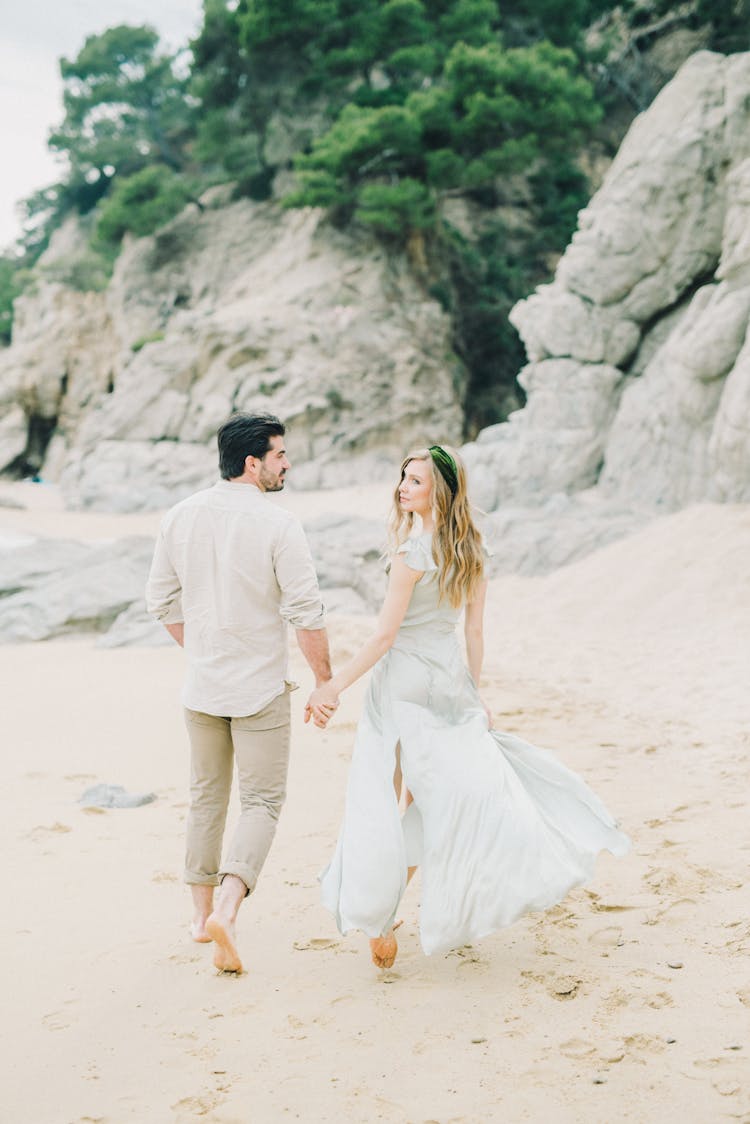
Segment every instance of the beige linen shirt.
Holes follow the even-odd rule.
[[[255,714],[285,689],[288,659],[287,623],[304,630],[324,628],[324,611],[309,547],[299,521],[253,485],[222,480],[212,487],[196,493],[172,508],[163,519],[147,584],[146,599],[148,611],[164,624],[184,621],[184,644],[188,667],[181,700],[187,708],[227,718]]]

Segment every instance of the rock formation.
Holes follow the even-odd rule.
[[[319,485],[371,475],[428,434],[448,439],[460,431],[461,370],[449,347],[449,321],[417,284],[406,262],[331,230],[316,212],[282,212],[273,204],[236,203],[213,209],[209,199],[205,212],[187,211],[156,236],[126,246],[106,294],[80,293],[48,278],[18,301],[15,344],[0,356],[0,466],[42,460],[45,477],[59,480],[72,503],[124,510],[164,506],[215,477],[214,428],[235,408],[271,408],[292,421],[296,484]],[[750,492],[750,54],[723,56],[702,52],[693,57],[634,124],[559,264],[554,280],[517,305],[512,314],[530,360],[520,377],[529,397],[525,407],[465,448],[476,498],[487,511],[494,572],[544,573],[632,530],[642,519],[701,500],[749,501]],[[111,545],[2,543],[0,640],[28,639],[86,628],[108,629],[104,644],[147,642],[164,634],[144,616],[141,593],[152,544],[143,540]],[[382,595],[381,526],[363,517],[330,516],[307,525],[327,602],[348,610],[373,609]],[[63,229],[47,260],[73,252],[76,232]]]
[[[153,551],[153,540],[145,535],[98,542],[84,542],[65,539],[0,536],[0,643],[33,641],[85,632],[101,632],[100,646],[172,644],[165,630],[145,613],[144,590]],[[330,515],[308,521],[306,529],[327,609],[354,614],[377,610],[386,584],[382,556],[385,535],[382,522],[354,516]]]
[[[699,500],[750,500],[750,54],[726,56],[702,52],[692,57],[632,126],[600,189],[580,216],[577,233],[560,261],[554,279],[515,307],[510,317],[523,338],[530,361],[519,377],[528,395],[527,405],[507,422],[484,431],[466,453],[474,472],[477,500],[485,507],[540,505],[555,493],[579,494],[595,485],[597,496],[606,502],[649,510],[671,510]]]
[[[80,293],[49,278],[58,262],[75,256],[75,233],[64,227],[42,263],[35,288],[17,300],[13,345],[0,355],[0,471],[18,463],[38,464],[46,480],[59,481],[70,504],[124,511],[165,506],[216,477],[215,428],[235,409],[261,409],[277,413],[290,423],[296,486],[317,486],[368,478],[400,457],[404,448],[432,433],[448,438],[460,430],[463,369],[450,348],[450,321],[437,302],[426,296],[404,259],[387,254],[380,246],[336,232],[316,210],[284,211],[277,204],[231,203],[215,191],[201,213],[193,205],[155,236],[131,241],[122,251],[106,293]]]

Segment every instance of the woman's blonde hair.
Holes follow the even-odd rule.
[[[408,537],[414,526],[415,517],[413,513],[403,511],[399,502],[399,491],[409,462],[422,461],[427,464],[433,483],[432,499],[434,526],[432,553],[439,570],[439,600],[446,598],[455,609],[472,600],[484,575],[484,558],[480,534],[474,522],[468,498],[465,467],[458,453],[449,446],[433,446],[409,453],[402,462],[399,481],[394,493],[394,503],[389,525],[389,545],[394,552]]]

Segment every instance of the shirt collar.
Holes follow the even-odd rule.
[[[243,483],[230,481],[222,478],[214,486],[218,491],[236,495],[265,497],[265,493],[260,490],[257,486],[251,483]]]

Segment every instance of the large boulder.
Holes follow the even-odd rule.
[[[691,58],[631,128],[599,191],[580,215],[578,229],[557,268],[555,279],[515,307],[511,316],[526,345],[529,361],[520,378],[528,394],[527,405],[506,423],[485,431],[466,450],[478,502],[487,508],[541,505],[556,493],[575,494],[595,486],[604,503],[672,509],[700,499],[750,500],[750,342],[750,53],[727,57],[702,51]]]
[[[78,633],[100,633],[100,646],[155,645],[171,642],[165,629],[146,614],[144,592],[154,545],[152,538],[141,536],[95,542],[7,535],[0,537],[0,643],[35,641]],[[372,612],[380,603],[386,583],[382,555],[384,532],[381,520],[331,514],[311,520],[306,528],[327,609],[352,613]]]
[[[93,544],[59,539],[0,541],[0,642],[34,641],[74,633],[104,631],[130,606],[143,600],[143,586],[154,544],[148,538],[134,537],[129,539]]]
[[[273,203],[238,202],[213,206],[210,196],[202,212],[193,204],[155,236],[131,241],[122,250],[106,293],[79,293],[55,280],[49,258],[42,261],[36,288],[18,301],[13,344],[0,358],[0,470],[19,462],[34,427],[52,435],[40,467],[45,478],[59,482],[70,505],[125,510],[162,507],[216,477],[215,430],[234,410],[270,410],[290,424],[289,445],[297,487],[337,485],[342,479],[367,480],[393,466],[408,447],[430,435],[446,440],[461,429],[464,373],[450,346],[450,318],[419,284],[405,257],[391,255],[374,241],[338,233],[317,210],[288,211]],[[65,250],[70,253],[70,230],[65,230]],[[52,248],[53,262],[60,258],[59,244]]]

